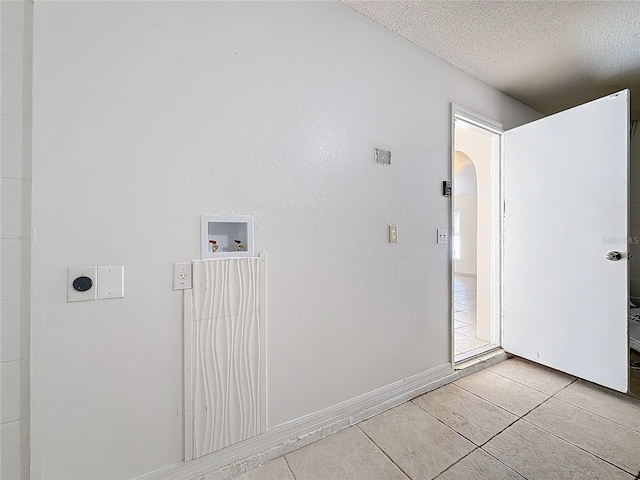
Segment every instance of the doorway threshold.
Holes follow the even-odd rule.
[[[500,346],[490,345],[485,347],[461,354],[455,357],[454,370],[461,370],[477,364],[483,363],[489,361],[496,361],[498,362],[506,359],[510,356]]]

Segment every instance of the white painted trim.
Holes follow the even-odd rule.
[[[396,406],[422,394],[455,380],[458,374],[454,373],[452,364],[448,362],[423,372],[380,388],[320,411],[283,424],[257,436],[208,455],[188,462],[181,462],[142,476],[137,480],[184,480],[198,478],[222,480],[229,478],[308,444]]]
[[[267,252],[261,252],[258,254],[260,265],[260,289],[259,293],[261,297],[259,301],[262,330],[260,332],[260,366],[261,378],[259,387],[260,389],[260,432],[266,432],[268,427],[268,408],[267,404],[268,400],[267,381],[268,367],[267,363],[268,359],[266,350],[267,342]]]
[[[472,124],[485,130],[487,130],[497,134],[504,134],[504,129],[502,124],[494,120],[484,116],[466,108],[452,102],[451,105],[451,115],[452,127],[455,127],[455,118],[457,118]],[[452,141],[451,145],[453,145]]]
[[[193,326],[193,315],[192,308],[193,302],[192,289],[183,290],[183,311],[182,315],[183,325],[183,389],[183,411],[184,429],[183,434],[184,460],[189,462],[193,457],[193,391],[192,386],[193,376],[193,342],[192,338]]]
[[[502,318],[503,250],[504,186],[503,182],[504,146],[504,129],[502,124],[498,122],[452,102],[450,120],[450,176],[452,187],[452,195],[449,200],[449,224],[450,232],[453,224],[453,196],[455,192],[455,119],[460,120],[497,135],[496,139],[492,141],[491,177],[499,188],[492,190],[492,203],[496,206],[492,216],[492,230],[491,249],[494,257],[491,273],[493,288],[491,301],[492,329],[489,349],[497,348],[502,346]],[[451,364],[455,366],[455,313],[453,305],[455,298],[455,274],[455,265],[453,257],[453,245],[450,241],[449,250],[450,300],[450,334]],[[461,362],[487,351],[483,349],[478,349],[479,353],[474,353],[468,357],[462,357]]]

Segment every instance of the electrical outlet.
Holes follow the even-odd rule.
[[[398,229],[397,225],[393,224],[390,224],[388,233],[389,235],[389,243],[396,244],[397,244],[398,236]]]
[[[448,230],[446,229],[437,229],[437,244],[447,244],[448,242]]]
[[[177,290],[192,289],[192,270],[191,263],[174,263],[173,280],[173,289]]]

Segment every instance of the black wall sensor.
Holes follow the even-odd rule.
[[[75,278],[72,284],[73,287],[76,291],[83,292],[87,291],[92,288],[93,283],[90,277],[83,276],[82,276]]]

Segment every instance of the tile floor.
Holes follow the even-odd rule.
[[[456,275],[454,279],[454,347],[457,362],[463,357],[472,356],[481,353],[490,347],[490,342],[476,337],[476,326],[477,320],[476,311],[476,296],[477,286],[476,277]]]
[[[575,479],[632,480],[640,475],[640,401],[518,358],[512,358],[440,388],[277,459],[240,476],[239,480],[299,480],[360,479],[364,480],[409,479],[469,480],[538,479],[542,480]]]

